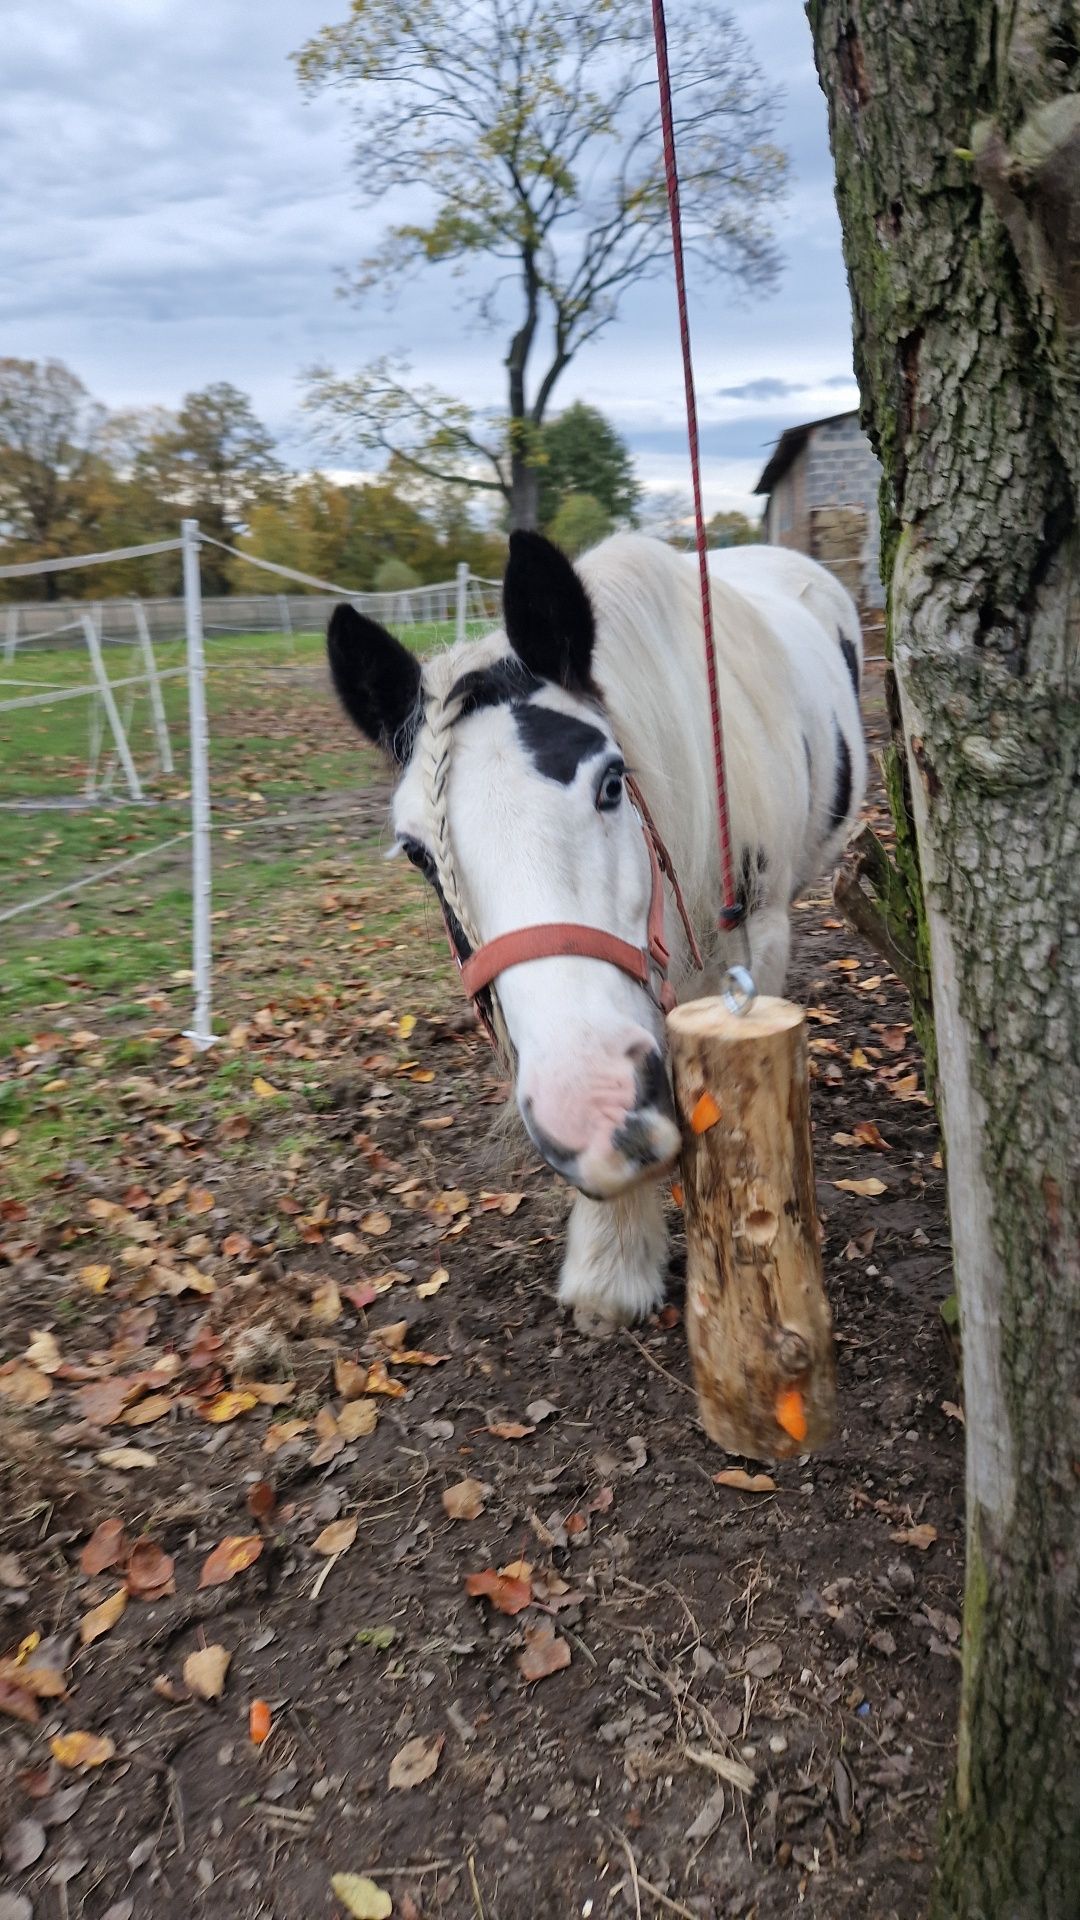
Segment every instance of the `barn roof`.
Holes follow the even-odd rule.
[[[768,494],[802,449],[809,437],[817,428],[857,416],[858,409],[849,409],[835,415],[822,417],[787,429],[779,437],[754,489],[756,495]]]

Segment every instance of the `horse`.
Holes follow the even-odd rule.
[[[596,1333],[650,1314],[663,1300],[668,1251],[663,1184],[680,1150],[665,1044],[664,1006],[716,990],[745,945],[757,990],[782,993],[791,941],[790,907],[801,890],[836,864],[864,798],[865,756],[860,716],[861,628],[853,601],[833,575],[803,554],[762,545],[715,551],[708,557],[715,654],[742,927],[720,931],[722,891],[712,733],[697,560],[641,533],[616,533],[574,563],[538,532],[510,534],[501,628],[420,659],[348,602],[334,609],[327,632],[330,673],[340,701],[360,731],[390,756],[398,775],[391,808],[395,845],[434,886],[465,984],[512,1065],[519,1115],[542,1158],[575,1189],[557,1293],[580,1326]],[[681,907],[658,932],[664,905]]]

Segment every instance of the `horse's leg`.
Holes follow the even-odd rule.
[[[791,938],[790,914],[785,906],[767,905],[754,911],[746,924],[750,950],[750,969],[757,992],[767,995],[782,995],[789,961]]]
[[[598,1332],[638,1320],[661,1304],[665,1289],[667,1258],[667,1232],[664,1216],[664,1189],[655,1183],[638,1186],[615,1200],[597,1201],[576,1194],[571,1210],[558,1292],[560,1303],[573,1308],[576,1324],[584,1331]]]

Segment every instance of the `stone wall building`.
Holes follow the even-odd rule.
[[[865,613],[882,608],[884,600],[879,563],[879,524],[877,498],[881,469],[854,410],[787,429],[780,437],[754,491],[767,497],[764,521],[766,539],[771,543],[791,547],[815,557],[837,574]]]

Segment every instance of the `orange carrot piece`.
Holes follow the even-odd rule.
[[[677,1206],[681,1208],[684,1206],[684,1191],[682,1185],[676,1181],[672,1181],[671,1186],[671,1195],[672,1199]]]
[[[775,1408],[777,1423],[797,1442],[802,1442],[806,1438],[808,1427],[803,1396],[798,1389],[792,1388],[780,1392],[777,1397]]]
[[[697,1134],[701,1134],[712,1128],[721,1119],[721,1109],[711,1094],[706,1091],[701,1094],[694,1107],[690,1117],[691,1128]]]
[[[257,1699],[251,1702],[249,1713],[249,1736],[253,1745],[260,1745],[268,1738],[271,1728],[271,1714],[268,1702]]]

